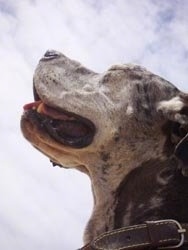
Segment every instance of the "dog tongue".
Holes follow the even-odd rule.
[[[24,111],[30,110],[31,109],[36,110],[38,113],[46,115],[54,119],[63,120],[74,120],[74,118],[52,108],[48,106],[41,101],[37,101],[24,105],[23,110],[24,108]]]

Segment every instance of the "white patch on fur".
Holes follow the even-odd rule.
[[[138,205],[138,209],[142,209],[145,205],[146,204],[142,203]]]
[[[133,113],[133,107],[129,105],[127,108],[126,113],[128,115],[134,114]]]
[[[162,177],[163,173],[164,172],[160,172],[156,177],[156,182],[163,186],[167,185],[171,179],[172,177],[173,179],[173,174],[169,174],[168,176]]]
[[[159,175],[157,175],[157,181],[160,185],[164,186],[168,184],[172,176],[169,176],[165,178],[163,178]]]
[[[175,97],[170,100],[166,101],[162,101],[158,103],[157,108],[159,110],[161,110],[166,113],[171,112],[178,112],[183,108],[184,104],[178,95],[177,97]]]
[[[157,175],[157,182],[162,185],[163,185],[163,186],[168,184],[169,180],[169,178],[163,178],[159,175]]]
[[[132,202],[130,202],[127,207],[125,214],[124,218],[123,216],[124,225],[129,225],[130,223],[130,219],[132,214],[132,210],[133,206]]]
[[[158,196],[155,196],[151,198],[149,202],[149,207],[150,209],[154,209],[159,207],[162,206],[163,202],[163,199],[162,198]]]
[[[160,112],[162,112],[163,116],[169,119],[170,120],[178,122],[181,124],[187,124],[188,120],[188,119],[187,115],[181,114],[180,112],[185,105],[185,104],[178,95],[170,100],[166,101],[162,101],[157,104],[157,110]]]

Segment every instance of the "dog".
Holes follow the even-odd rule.
[[[54,165],[66,168],[75,168],[87,174],[91,180],[94,202],[94,208],[84,234],[84,243],[88,244],[98,238],[97,242],[107,236],[109,232],[149,221],[162,221],[157,224],[173,223],[177,221],[181,223],[188,223],[188,98],[188,94],[182,92],[172,84],[166,80],[137,65],[128,64],[114,65],[105,72],[99,74],[83,66],[79,63],[54,50],[46,51],[40,61],[34,73],[33,86],[35,101],[24,106],[24,112],[21,119],[21,129],[25,138],[37,149],[48,157]],[[124,249],[121,244],[122,239],[114,238],[106,241],[107,248],[95,245],[92,249]],[[173,244],[180,249],[188,249],[180,246],[177,241]],[[158,249],[155,245],[152,249]],[[185,230],[181,230],[183,235]],[[99,236],[104,233],[104,237]]]

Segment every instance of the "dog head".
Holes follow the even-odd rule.
[[[96,73],[86,68],[79,63],[68,58],[59,52],[53,51],[47,51],[43,58],[39,62],[34,75],[34,90],[35,102],[25,105],[21,122],[21,126],[24,136],[40,151],[46,155],[56,164],[67,167],[74,167],[89,173],[91,168],[102,165],[109,167],[115,164],[121,167],[123,163],[125,168],[129,169],[138,165],[137,163],[145,161],[149,159],[158,157],[162,158],[167,157],[175,151],[176,156],[180,158],[183,165],[187,165],[187,160],[184,153],[187,149],[187,130],[186,125],[188,121],[188,96],[180,91],[169,82],[139,66],[126,64],[113,66],[108,70],[101,74]]]

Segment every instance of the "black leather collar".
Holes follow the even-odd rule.
[[[167,220],[152,221],[148,221],[143,224],[135,225],[118,229],[104,233],[82,248],[79,250],[131,250],[144,249],[142,250],[149,249],[188,249],[188,223],[180,223],[175,220],[171,220],[167,219]],[[182,248],[182,246],[186,246],[187,244],[187,248]]]

